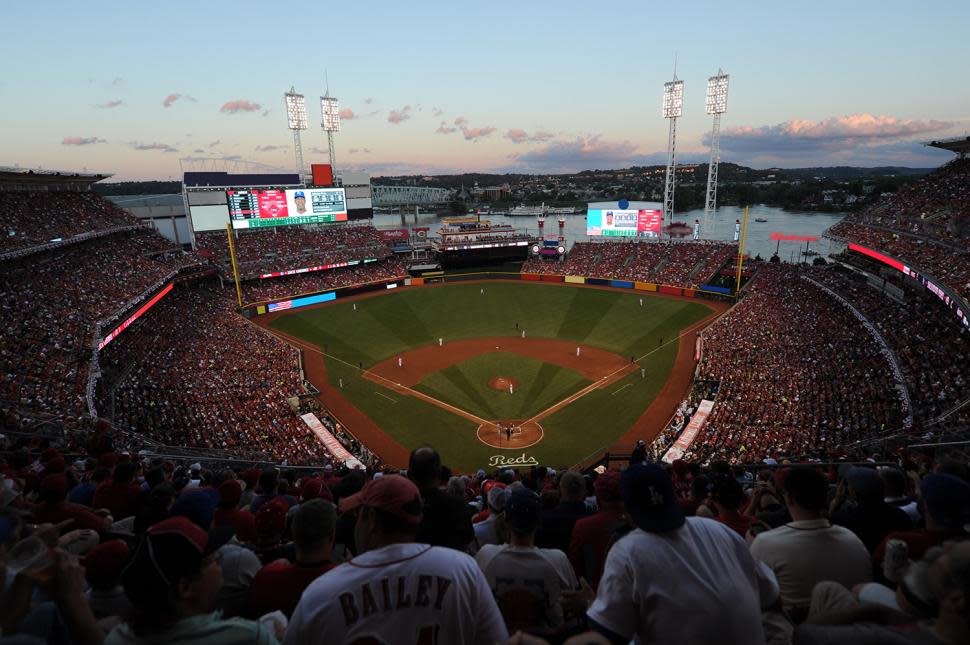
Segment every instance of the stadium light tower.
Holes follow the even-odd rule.
[[[663,216],[671,224],[674,210],[675,174],[675,157],[676,119],[682,115],[683,99],[683,81],[678,80],[675,70],[673,80],[664,84],[663,107],[663,117],[669,120],[668,149],[668,156],[665,179]]]
[[[729,76],[719,69],[718,74],[709,78],[707,87],[706,104],[706,114],[713,115],[713,124],[711,138],[711,154],[710,158],[705,209],[705,229],[711,225],[716,211],[716,200],[720,143],[720,119],[722,114],[726,112]]]
[[[335,167],[335,151],[333,139],[334,133],[340,131],[339,102],[337,98],[329,97],[329,88],[325,95],[320,98],[322,120],[321,125],[323,129],[327,134],[329,156],[332,173],[336,176]]]
[[[286,110],[288,122],[288,128],[293,131],[294,141],[294,149],[297,167],[297,172],[302,182],[306,174],[305,173],[300,131],[307,129],[308,125],[305,97],[301,94],[297,94],[292,86],[290,91],[284,94]]]

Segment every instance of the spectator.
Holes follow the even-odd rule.
[[[535,534],[540,515],[540,499],[536,493],[522,487],[510,492],[505,514],[510,531],[509,544],[484,546],[474,557],[481,568],[510,632],[521,630],[533,635],[550,636],[562,628],[565,622],[561,596],[563,592],[576,590],[579,586],[574,572],[565,553],[554,549],[541,549],[535,546]]]
[[[435,449],[429,446],[423,446],[411,452],[408,468],[408,476],[419,489],[424,504],[423,515],[417,538],[419,542],[465,551],[474,538],[470,509],[463,499],[458,499],[440,490],[441,457]]]
[[[111,523],[108,518],[97,515],[88,508],[79,504],[74,504],[66,501],[68,490],[68,481],[64,474],[46,475],[40,486],[41,503],[33,510],[34,522],[58,524],[66,520],[72,521],[70,526],[72,530],[85,529],[103,532],[109,528]]]
[[[135,515],[137,507],[137,500],[142,491],[140,486],[133,481],[137,470],[136,464],[129,462],[123,462],[116,465],[111,479],[102,483],[95,492],[92,502],[94,508],[106,508],[114,519],[122,519]]]
[[[134,608],[131,620],[115,628],[105,639],[106,645],[158,642],[203,643],[245,642],[271,644],[277,642],[276,638],[258,623],[237,618],[223,619],[213,611],[223,580],[218,550],[230,537],[232,533],[221,529],[207,533],[184,517],[174,517],[152,526],[123,573],[124,589]]]
[[[634,465],[624,472],[621,481],[622,495],[627,511],[637,528],[618,540],[610,549],[595,600],[587,613],[591,626],[615,643],[625,643],[635,637],[642,643],[764,643],[760,606],[772,603],[771,592],[760,582],[755,563],[742,539],[727,526],[702,518],[685,518],[668,475],[656,465]]]
[[[220,497],[219,505],[214,515],[214,527],[229,526],[233,528],[236,536],[240,541],[252,544],[256,542],[255,516],[247,510],[238,507],[242,496],[242,488],[240,482],[234,479],[228,479],[220,484],[218,489]]]
[[[90,586],[86,596],[96,617],[103,618],[113,616],[126,617],[132,608],[121,584],[122,572],[129,556],[129,547],[123,540],[109,540],[94,547],[83,559],[83,564],[87,581]]]
[[[590,516],[592,511],[585,505],[586,487],[584,478],[579,473],[568,471],[561,474],[559,485],[559,504],[553,508],[543,512],[539,530],[537,533],[536,544],[544,548],[553,548],[565,552],[569,551],[570,544],[573,527],[577,520]]]
[[[302,503],[296,510],[292,519],[292,530],[295,547],[295,564],[281,559],[264,566],[255,576],[249,589],[248,610],[250,615],[256,617],[278,610],[291,617],[300,597],[311,582],[334,567],[331,557],[335,534],[336,512],[332,502],[316,499]]]
[[[903,510],[887,504],[884,500],[885,491],[882,479],[874,469],[861,467],[850,467],[841,483],[829,513],[832,523],[846,527],[858,536],[869,551],[874,551],[889,532],[910,530],[913,524]]]
[[[485,519],[473,525],[476,545],[480,548],[485,545],[496,545],[502,543],[498,529],[499,519],[502,515],[508,498],[505,485],[494,481],[492,486],[488,489],[485,496],[488,515]]]
[[[352,642],[365,636],[381,642],[418,642],[424,638],[444,643],[463,643],[487,645],[503,641],[508,634],[484,576],[471,557],[454,550],[414,542],[421,524],[423,506],[417,485],[399,475],[387,475],[367,483],[360,493],[343,499],[340,506],[343,513],[359,508],[355,531],[359,555],[349,562],[316,579],[306,590],[295,610],[286,635],[286,644]]]
[[[846,528],[832,525],[823,515],[826,504],[827,485],[823,476],[817,470],[802,467],[789,469],[784,479],[783,490],[784,501],[793,520],[781,527],[758,534],[750,547],[752,556],[771,568],[777,578],[784,607],[799,621],[807,614],[814,585],[822,581],[836,581],[847,588],[871,580],[869,554],[861,540]]]
[[[595,495],[599,511],[593,515],[577,520],[572,531],[569,552],[569,559],[578,577],[585,577],[594,589],[598,586],[609,548],[617,530],[628,525],[629,519],[626,514],[620,492],[620,482],[621,474],[617,471],[607,470],[597,476],[594,482]]]
[[[712,493],[712,503],[716,514],[713,519],[726,525],[743,537],[747,535],[749,529],[757,520],[749,515],[742,515],[739,510],[744,499],[744,493],[741,484],[735,479],[731,477],[721,476],[714,483]]]

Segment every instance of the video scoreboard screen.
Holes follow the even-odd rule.
[[[231,190],[226,193],[230,221],[235,229],[257,228],[290,225],[330,223],[347,221],[346,195],[343,188],[303,188],[285,190],[271,189]]]
[[[653,209],[627,210],[611,209],[607,210],[595,209],[588,209],[587,214],[587,236],[624,237],[636,237],[659,238],[662,224],[662,211]]]

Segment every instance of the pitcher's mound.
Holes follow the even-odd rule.
[[[541,425],[534,421],[512,420],[497,420],[481,424],[477,430],[477,436],[480,441],[488,446],[500,449],[520,449],[530,447],[542,440],[544,433]]]
[[[513,390],[518,388],[518,382],[515,378],[499,376],[491,379],[488,383],[488,386],[492,389],[500,391],[508,391],[511,383]]]

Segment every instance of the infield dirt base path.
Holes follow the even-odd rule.
[[[411,350],[377,364],[368,369],[366,376],[374,375],[403,386],[412,387],[420,383],[427,375],[483,354],[502,352],[511,353],[575,370],[589,380],[595,381],[630,366],[629,360],[611,352],[568,341],[542,338],[538,339],[514,337],[490,337],[447,342],[440,346],[436,344]],[[402,366],[398,367],[398,358],[402,359]],[[576,356],[577,345],[580,349],[580,355]]]

